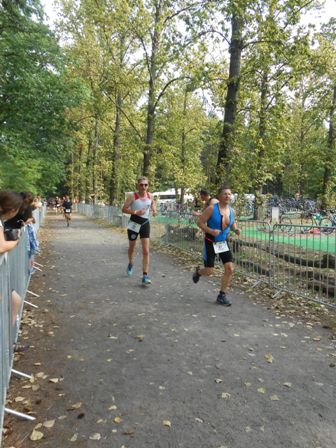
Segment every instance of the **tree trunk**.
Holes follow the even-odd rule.
[[[78,179],[76,191],[76,195],[79,201],[82,201],[84,196],[85,199],[85,194],[83,195],[82,173],[82,163],[83,145],[81,144],[79,144],[78,151],[78,158],[79,156],[78,165]]]
[[[159,44],[160,36],[159,27],[162,5],[162,0],[159,0],[156,5],[154,29],[152,40],[152,48],[150,61],[149,76],[148,102],[147,111],[147,125],[146,138],[144,152],[143,174],[149,177],[151,159],[152,145],[154,135],[155,117],[155,99],[157,75],[157,56],[159,49]]]
[[[92,142],[91,130],[90,132],[89,130],[89,138],[87,152],[86,165],[85,174],[86,172],[85,185],[85,193],[84,191],[85,198],[85,202],[89,202],[91,198],[90,193],[91,195],[90,188],[90,180],[91,176],[90,170],[91,162]]]
[[[262,205],[262,197],[264,182],[263,177],[263,159],[265,155],[265,146],[266,120],[266,109],[268,90],[268,74],[266,70],[265,70],[262,77],[260,91],[260,99],[259,122],[258,138],[257,157],[257,166],[255,184],[255,200],[254,215],[254,219],[258,219],[258,207]]]
[[[187,101],[188,91],[186,87],[184,94],[183,111],[183,116],[184,120],[183,124],[181,140],[181,165],[183,172],[185,169],[185,161],[186,141],[186,136],[185,121],[187,113]],[[185,187],[182,187],[181,190],[180,203],[182,204],[184,203]]]
[[[243,45],[242,30],[243,32],[243,20],[237,13],[233,13],[231,21],[231,27],[232,33],[230,47],[230,58],[229,77],[227,83],[227,93],[225,103],[225,110],[222,137],[220,144],[217,163],[218,179],[219,183],[223,180],[222,175],[226,181],[230,182],[230,177],[231,165],[230,160],[232,151],[234,136],[234,126],[236,118],[237,108],[237,101],[239,86],[241,66],[241,57]]]
[[[324,170],[323,184],[322,193],[322,205],[321,203],[322,210],[328,208],[329,203],[330,199],[331,187],[331,180],[333,175],[335,160],[335,139],[334,122],[336,107],[336,83],[333,89],[333,97],[329,115],[329,125],[328,134],[327,149],[326,160]]]
[[[120,138],[121,126],[121,116],[122,102],[122,98],[120,93],[118,93],[116,99],[115,124],[113,140],[113,152],[112,169],[110,181],[110,203],[111,205],[115,204],[118,198],[118,186],[117,165],[119,157]]]
[[[92,172],[92,182],[93,200],[94,205],[96,202],[96,197],[97,193],[96,188],[96,172],[97,158],[99,143],[99,125],[98,118],[96,115],[95,119],[94,140],[93,151],[92,168],[91,166]]]

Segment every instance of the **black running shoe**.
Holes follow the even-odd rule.
[[[200,279],[201,275],[199,274],[200,266],[197,266],[194,273],[193,273],[192,277],[193,281],[195,284],[198,283],[199,279]]]
[[[219,293],[217,297],[217,298],[216,302],[221,305],[226,306],[231,306],[231,302],[228,299],[225,293]]]

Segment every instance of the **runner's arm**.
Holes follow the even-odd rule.
[[[137,214],[131,210],[130,207],[133,201],[133,195],[129,195],[126,200],[122,208],[122,211],[123,213],[132,215],[133,214]]]
[[[209,205],[213,205],[219,203],[219,200],[215,198],[212,198],[210,201]]]
[[[154,201],[153,199],[151,202],[151,207],[152,213],[154,217],[158,214],[157,211]]]
[[[203,212],[199,218],[197,223],[198,227],[202,229],[204,233],[207,233],[214,236],[217,236],[220,232],[219,230],[213,229],[207,226],[207,222],[210,218],[213,212],[213,205],[209,205]]]
[[[230,230],[232,230],[238,237],[240,234],[240,229],[238,228],[237,227],[235,220],[231,226]]]

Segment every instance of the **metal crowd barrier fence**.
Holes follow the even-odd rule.
[[[336,307],[336,270],[335,266],[336,254],[336,227],[289,225],[274,225],[272,235],[272,270],[271,285],[275,287],[280,291],[292,292],[299,296],[323,303],[329,306]]]
[[[80,213],[92,218],[99,219],[106,221],[112,225],[120,227],[126,227],[128,222],[128,217],[123,214],[120,207],[116,206],[104,206],[91,204],[87,204],[77,203],[77,211]]]
[[[23,228],[19,243],[13,251],[0,255],[0,346],[1,350],[0,361],[0,391],[1,395],[0,402],[0,429],[2,433],[4,412],[11,413],[29,419],[34,419],[33,417],[5,408],[6,396],[12,372],[29,378],[29,375],[24,374],[13,369],[14,353],[14,348],[18,338],[21,318],[26,295],[31,274],[30,273],[28,259],[28,250],[29,238],[27,229]],[[41,208],[34,211],[33,215],[35,219],[35,230],[37,231],[43,223],[45,214],[45,208]],[[1,434],[0,436],[0,446],[1,444]]]
[[[256,284],[265,282],[279,292],[285,291],[336,308],[336,227],[310,227],[299,225],[274,225],[261,221],[245,221],[238,221],[241,232],[240,238],[230,236],[230,242],[234,257],[235,269],[256,279]],[[187,224],[184,217],[177,217],[167,213],[151,220],[152,226],[152,235],[163,243],[174,246],[190,253],[200,256],[203,249],[203,232],[194,224]],[[117,207],[85,205],[80,203],[78,211],[88,216],[104,219],[117,226],[126,227],[129,219],[129,215],[122,215],[121,209]],[[193,220],[189,214],[186,219]]]

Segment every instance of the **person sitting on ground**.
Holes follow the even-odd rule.
[[[211,205],[215,204],[219,202],[217,198],[212,197],[209,191],[205,189],[201,189],[199,192],[199,195],[201,200],[204,204],[203,209],[202,211],[194,211],[193,214],[195,216],[201,216],[202,212],[210,205]]]

